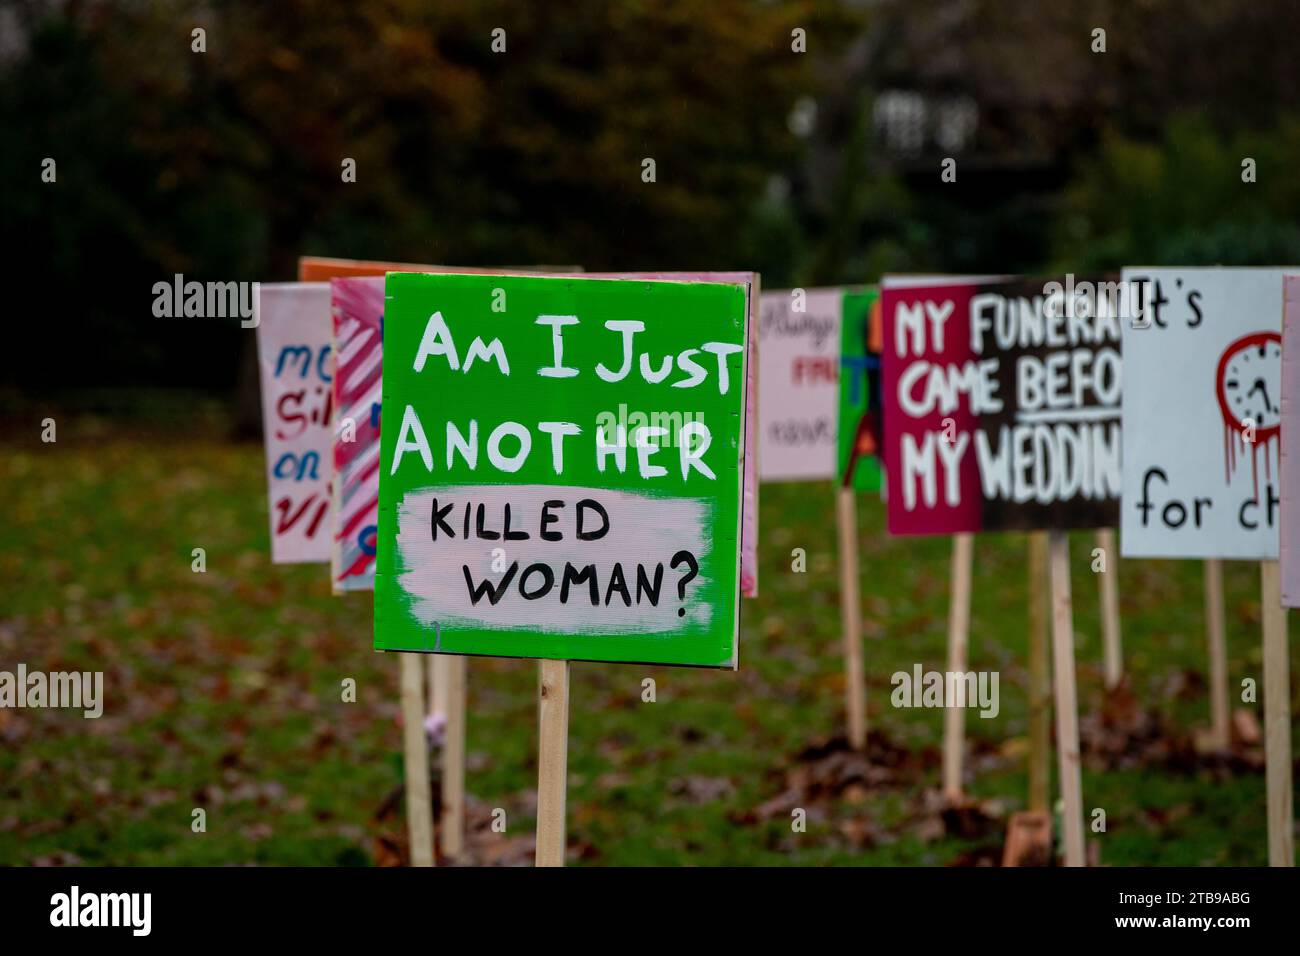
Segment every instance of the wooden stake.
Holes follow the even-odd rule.
[[[445,796],[447,785],[447,749],[446,744],[449,727],[447,708],[449,694],[450,658],[440,654],[429,654],[428,659],[427,676],[428,688],[428,712],[431,717],[441,717],[443,724],[443,745],[441,749],[440,777],[443,796],[442,813],[436,833],[437,852],[446,857],[450,855],[446,846],[447,834],[447,818]]]
[[[1205,614],[1207,628],[1211,714],[1210,745],[1217,750],[1226,750],[1230,743],[1229,715],[1222,566],[1220,559],[1205,559],[1204,564]]]
[[[1049,811],[1050,791],[1051,680],[1049,670],[1048,633],[1049,629],[1048,537],[1046,531],[1029,533],[1029,684],[1028,693],[1029,715],[1029,812],[1045,813]]]
[[[412,653],[400,653],[401,681],[401,708],[403,720],[405,790],[411,866],[434,866],[431,790],[424,720],[425,716],[421,657]]]
[[[948,670],[952,675],[966,672],[970,614],[973,535],[969,533],[954,534],[950,574],[950,607],[948,637]],[[960,801],[963,790],[964,722],[964,707],[950,706],[945,709],[943,753],[943,785],[945,797],[951,802]]]
[[[1118,555],[1115,545],[1114,529],[1104,528],[1096,531],[1096,546],[1102,550],[1105,562],[1105,571],[1101,574],[1099,583],[1104,655],[1104,681],[1107,689],[1113,689],[1119,686],[1123,677],[1120,620],[1118,597]]]
[[[443,855],[454,860],[464,851],[465,787],[465,747],[467,680],[467,659],[462,656],[446,656],[446,693],[443,699],[446,717],[441,787],[442,798],[441,845]]]
[[[858,548],[855,492],[851,488],[839,487],[837,493],[837,506],[841,579],[841,606],[845,664],[845,686],[849,743],[855,749],[863,749],[866,743],[866,717],[865,682],[861,633],[861,611],[859,591]]]
[[[442,705],[441,691],[444,685],[442,674],[442,656],[437,654],[428,654],[427,659],[427,671],[426,676],[428,688],[428,714],[433,715],[438,714]]]
[[[1053,647],[1055,684],[1057,741],[1060,785],[1064,807],[1062,825],[1064,837],[1066,866],[1084,866],[1085,860],[1080,754],[1076,692],[1073,627],[1067,532],[1054,530],[1049,533]]]
[[[538,804],[537,817],[536,866],[560,867],[564,865],[566,838],[567,742],[570,665],[568,661],[542,660],[541,665]]]
[[[1294,821],[1290,724],[1289,671],[1286,612],[1282,606],[1279,564],[1274,560],[1261,563],[1261,608],[1263,639],[1263,690],[1269,865],[1276,867],[1294,867]]]

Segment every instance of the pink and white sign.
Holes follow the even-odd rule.
[[[324,283],[260,284],[257,300],[259,321],[257,326],[272,555],[273,563],[325,562],[330,558],[330,431],[332,418],[334,361],[329,320],[329,286]]]
[[[762,448],[759,477],[761,481],[831,481],[836,475],[841,310],[843,289],[812,289],[763,293],[761,297],[760,347],[758,357],[760,392],[758,407],[758,431]]]

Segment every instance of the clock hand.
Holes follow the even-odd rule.
[[[1266,411],[1270,412],[1274,411],[1273,407],[1269,398],[1266,384],[1263,379],[1256,379],[1254,384],[1248,394],[1252,396],[1256,390],[1261,391],[1263,395]]]

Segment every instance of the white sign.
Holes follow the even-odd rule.
[[[760,296],[758,406],[760,481],[807,481],[835,479],[836,471],[836,431],[842,289],[815,289],[768,292]]]
[[[1123,556],[1250,559],[1278,558],[1280,517],[1281,333],[1283,278],[1286,269],[1244,268],[1125,268],[1124,284],[1143,283],[1141,315],[1124,317],[1121,330],[1124,365],[1121,531]]]
[[[282,283],[259,285],[257,330],[267,474],[270,530],[273,563],[326,562],[330,560],[332,529],[329,517],[330,500],[333,354],[329,283]]]

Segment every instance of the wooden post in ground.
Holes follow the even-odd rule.
[[[1216,558],[1204,560],[1205,616],[1206,620],[1209,664],[1209,684],[1211,715],[1209,742],[1212,748],[1218,750],[1227,749],[1230,743],[1229,715],[1222,564],[1221,560]]]
[[[845,688],[849,744],[856,750],[866,746],[866,718],[865,681],[861,635],[861,612],[859,590],[857,522],[855,492],[850,487],[837,487],[837,516],[841,581],[841,605],[845,671]]]
[[[444,856],[454,860],[464,852],[465,804],[465,752],[467,693],[467,658],[463,656],[446,656],[446,693],[444,699],[446,725],[443,749],[441,791],[442,796],[441,847]]]
[[[1063,806],[1062,828],[1064,837],[1066,866],[1085,866],[1083,810],[1081,788],[1081,768],[1076,691],[1071,589],[1068,554],[1068,537],[1065,531],[1054,530],[1049,533],[1053,652],[1059,775]]]
[[[427,706],[428,714],[433,715],[440,713],[443,706],[441,696],[443,685],[443,657],[438,654],[428,654],[427,659],[427,670],[425,676],[427,683]]]
[[[1118,568],[1119,558],[1115,543],[1114,529],[1103,528],[1096,531],[1096,546],[1102,550],[1105,563],[1099,582],[1101,618],[1103,642],[1104,680],[1106,689],[1113,689],[1119,686],[1123,678],[1123,670],[1118,590]]]
[[[950,602],[947,667],[950,674],[963,674],[967,669],[967,658],[969,631],[973,545],[973,535],[969,533],[958,533],[953,536],[953,546],[950,574]],[[952,802],[960,801],[963,793],[964,723],[964,707],[948,706],[945,710],[943,751],[943,786],[945,798]]]
[[[1279,563],[1274,560],[1261,563],[1261,605],[1263,652],[1263,690],[1269,865],[1276,867],[1294,867],[1294,821],[1290,716],[1289,659],[1287,640],[1286,610],[1282,607]]]
[[[403,725],[406,807],[410,848],[410,861],[412,866],[434,866],[431,789],[424,717],[425,717],[422,673],[423,664],[419,655],[412,653],[399,653],[400,667],[400,694]]]
[[[1051,686],[1049,644],[1048,534],[1037,530],[1029,534],[1029,679],[1028,698],[1029,708],[1028,809],[1033,812],[1048,812],[1050,805]]]
[[[570,665],[568,661],[542,660],[541,665],[540,698],[539,767],[536,855],[536,866],[558,867],[564,865],[566,837],[567,743]]]

